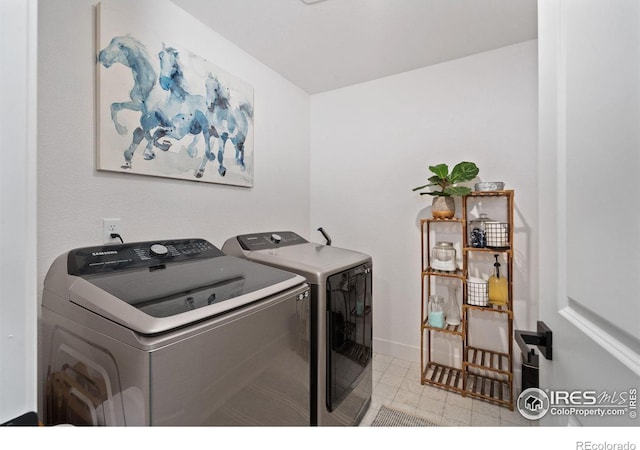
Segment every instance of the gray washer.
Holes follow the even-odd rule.
[[[306,426],[310,425],[310,313],[309,288],[302,276],[226,255],[202,238],[169,241],[132,243],[75,249],[63,254],[54,261],[45,279],[39,328],[39,400],[44,424],[195,426],[199,425]]]
[[[321,426],[358,425],[371,403],[372,378],[372,259],[369,255],[346,249],[311,243],[292,231],[281,231],[241,235],[228,239],[221,250],[229,255],[244,257],[252,261],[293,272],[303,276],[311,286],[312,314],[312,357],[311,361],[312,421]]]

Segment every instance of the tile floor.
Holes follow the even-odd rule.
[[[424,386],[420,384],[420,370],[419,363],[395,358],[387,355],[376,353],[373,360],[373,390],[371,407],[361,422],[361,426],[370,426],[381,406],[385,405],[432,421],[439,424],[451,426],[529,426],[538,424],[522,417],[517,410],[511,411],[507,408],[497,406],[484,401],[467,397],[428,385]]]

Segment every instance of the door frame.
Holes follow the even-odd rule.
[[[0,53],[3,63],[0,67],[0,85],[12,88],[3,90],[0,105],[0,132],[4,148],[0,153],[0,249],[0,331],[0,424],[30,411],[37,412],[37,257],[36,249],[37,235],[37,161],[37,0],[0,0]]]

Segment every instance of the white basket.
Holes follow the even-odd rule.
[[[486,306],[489,304],[488,291],[488,282],[481,279],[477,279],[473,278],[467,280],[467,304],[477,306]]]

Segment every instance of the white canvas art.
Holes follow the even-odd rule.
[[[166,25],[177,7],[169,2],[140,2],[153,10],[144,15],[131,6],[123,8],[120,1],[98,4],[97,68],[98,130],[97,169],[249,187],[253,187],[253,88],[202,57],[181,46],[177,40],[181,33]]]

